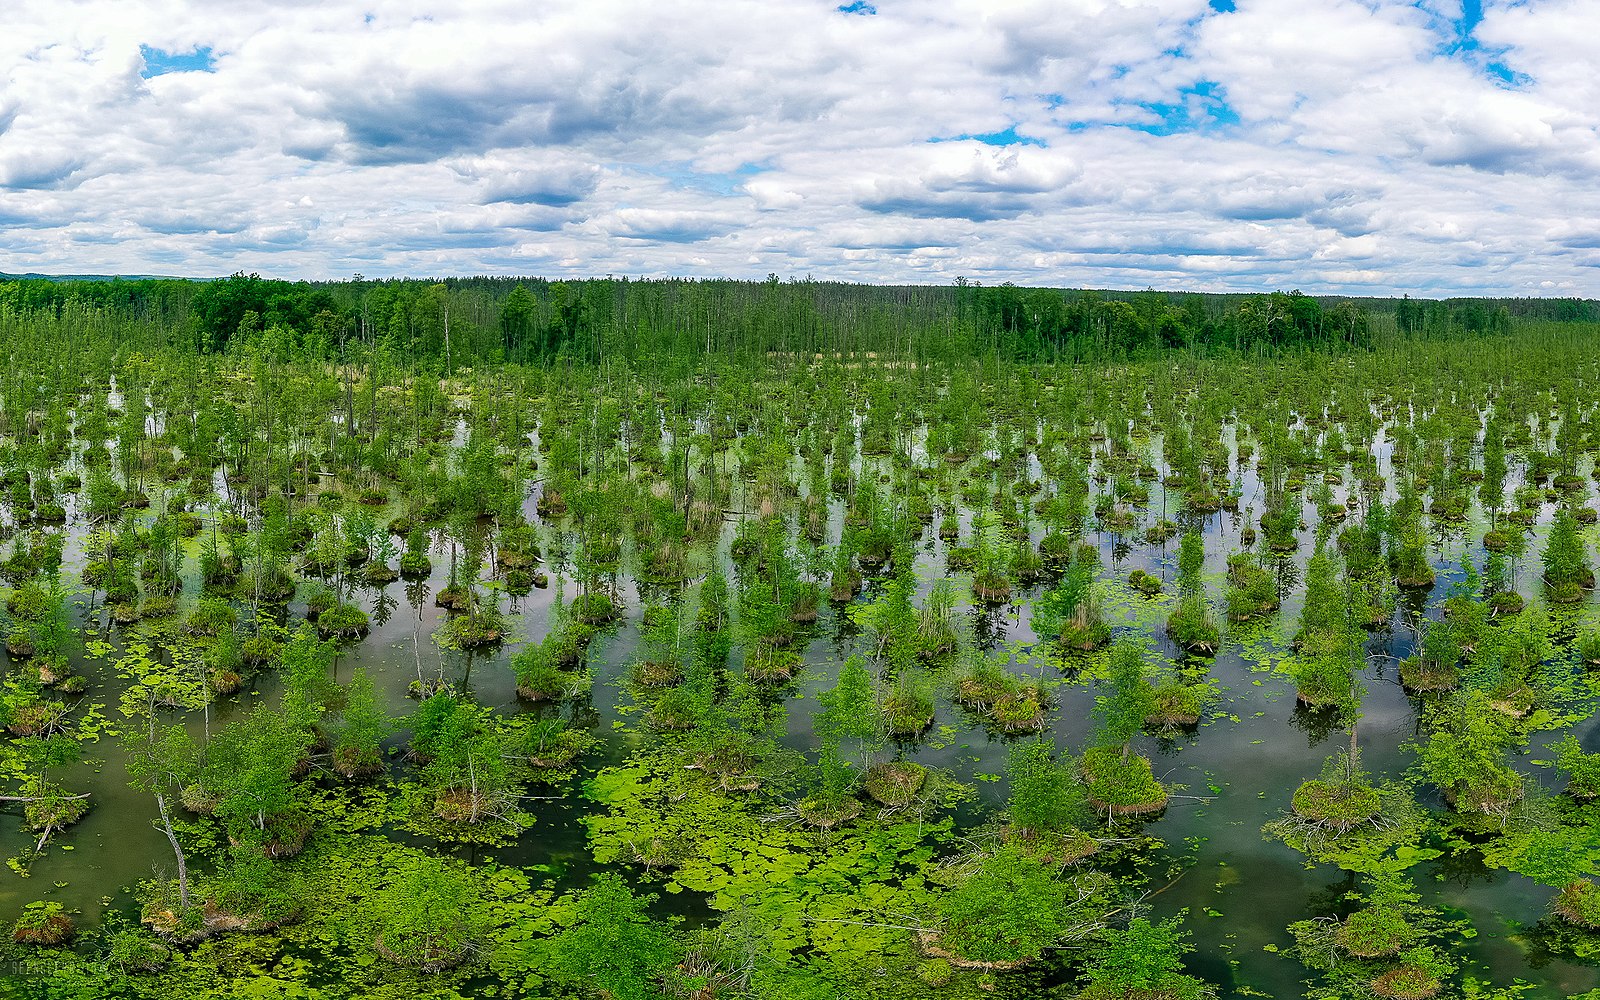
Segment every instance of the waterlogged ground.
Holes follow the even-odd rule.
[[[1261,830],[1287,810],[1290,793],[1350,737],[1334,720],[1297,706],[1293,687],[1278,669],[1299,611],[1299,589],[1290,585],[1281,611],[1267,622],[1233,628],[1216,658],[1184,663],[1207,668],[1222,695],[1193,732],[1141,740],[1159,778],[1175,790],[1169,808],[1141,829],[1160,843],[1147,864],[1155,916],[1183,914],[1196,946],[1190,969],[1219,985],[1221,995],[1292,996],[1301,994],[1306,970],[1289,956],[1288,923],[1335,910],[1355,881],[1332,865],[1316,865]],[[624,764],[654,743],[624,679],[637,650],[640,595],[630,577],[618,582],[629,617],[596,640],[588,656],[595,683],[586,699],[556,708],[519,702],[508,661],[521,642],[545,636],[555,595],[574,587],[553,565],[551,587],[507,602],[517,639],[490,656],[444,650],[432,639],[444,616],[431,599],[445,583],[448,561],[441,548],[428,581],[356,588],[374,626],[367,639],[344,647],[334,670],[342,683],[360,666],[374,677],[391,712],[409,712],[408,685],[419,677],[443,676],[498,713],[559,712],[603,741],[570,784],[538,789],[526,804],[535,824],[513,844],[489,847],[430,845],[479,863],[489,858],[552,879],[556,889],[581,885],[597,867],[582,818],[600,809],[581,789],[600,769]],[[72,654],[74,668],[92,681],[85,698],[106,735],[89,746],[89,759],[64,780],[69,789],[91,792],[94,809],[37,857],[17,809],[0,815],[0,853],[12,859],[10,871],[0,872],[0,919],[11,920],[31,899],[58,899],[86,925],[138,912],[132,888],[171,858],[150,797],[129,789],[119,744],[108,733],[123,721],[118,699],[144,657],[162,657],[159,625],[130,630],[86,628]],[[1526,980],[1532,997],[1562,997],[1600,987],[1600,970],[1545,954],[1531,930],[1545,916],[1552,890],[1463,854],[1446,853],[1411,869],[1424,902],[1469,921],[1475,931],[1455,957],[1467,973],[1501,985]],[[1430,556],[1439,576],[1431,595],[1408,594],[1388,631],[1373,632],[1358,735],[1368,769],[1396,776],[1412,765],[1414,755],[1402,746],[1418,733],[1418,705],[1398,684],[1397,662],[1411,651],[1412,632],[1402,624],[1409,608],[1431,608],[1459,578],[1463,558],[1481,561],[1481,521],[1435,537]],[[1011,652],[1012,670],[1049,680],[1054,696],[1048,731],[1063,749],[1081,750],[1090,736],[1096,657],[1063,657],[1039,644],[1030,627],[1032,589],[994,611],[964,610],[979,637]],[[962,824],[979,824],[1004,802],[1006,738],[942,698],[926,737],[899,746],[905,758],[948,771],[975,792],[955,813]],[[1134,568],[1173,582],[1178,544],[1148,545],[1103,532],[1089,537],[1099,545],[1109,613],[1118,630],[1146,634],[1167,656],[1182,659],[1160,635],[1171,597],[1142,598],[1123,582]],[[788,708],[785,743],[808,752],[817,692],[833,686],[842,659],[862,643],[848,607],[831,606],[810,630],[803,673],[775,694]],[[1201,519],[1211,600],[1220,600],[1227,554],[1238,551],[1247,516],[1222,512]],[[268,673],[248,692],[186,717],[197,735],[277,696],[276,680]],[[628,871],[636,883],[667,888],[658,907],[693,924],[710,916],[705,897],[672,884],[669,873]],[[921,595],[946,572],[946,546],[929,526],[915,555]],[[1317,524],[1310,507],[1298,550],[1277,566],[1286,582],[1300,579]],[[64,579],[76,580],[83,566],[81,518],[70,518]],[[1518,766],[1555,791],[1560,783],[1535,748]],[[77,624],[104,620],[90,593],[76,595]],[[1600,726],[1591,718],[1574,729],[1586,749],[1600,749]],[[1151,519],[1179,505],[1156,484],[1149,505]],[[1534,597],[1536,554],[1520,567],[1519,588]],[[728,551],[737,515],[731,515],[715,556],[733,571]],[[1243,469],[1245,510],[1261,490],[1251,470]],[[198,593],[194,545],[186,569],[188,597]],[[830,538],[837,538],[844,509],[834,502]],[[394,838],[426,844],[427,838],[390,828]],[[1575,683],[1574,703],[1584,701],[1588,689]],[[871,600],[878,588],[871,583],[856,604]],[[302,605],[287,607],[288,618],[304,617]],[[1424,805],[1444,808],[1424,790]]]

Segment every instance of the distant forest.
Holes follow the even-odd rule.
[[[241,273],[208,282],[161,278],[62,280],[34,277],[0,280],[0,333],[26,335],[111,334],[129,343],[212,351],[262,350],[279,357],[343,358],[356,348],[442,369],[501,362],[530,364],[671,356],[847,353],[868,352],[895,357],[1075,361],[1146,357],[1164,350],[1262,354],[1308,349],[1368,349],[1408,338],[1468,337],[1509,333],[1515,322],[1600,322],[1600,302],[1578,299],[1367,299],[1306,296],[1297,291],[1255,295],[1067,290],[959,281],[949,286],[875,286],[770,277],[765,281],[599,279],[575,281],[496,277],[290,282]]]

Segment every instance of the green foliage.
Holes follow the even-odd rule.
[[[1429,714],[1429,732],[1418,748],[1418,763],[1426,779],[1442,789],[1460,811],[1481,813],[1504,818],[1523,794],[1523,778],[1507,762],[1508,751],[1520,741],[1521,729],[1514,717],[1491,701],[1481,690],[1460,693]]]
[[[430,972],[462,962],[479,944],[488,922],[479,890],[473,878],[454,863],[427,856],[412,859],[393,874],[388,885],[377,898],[378,932],[372,943],[381,956],[400,964]]]
[[[938,904],[940,946],[968,960],[991,963],[1016,963],[1035,959],[1071,933],[1080,932],[1087,908],[1075,899],[1074,887],[1041,861],[1014,847],[1004,847],[985,857]]]
[[[1121,752],[1114,748],[1092,748],[1085,751],[1082,760],[1085,787],[1091,802],[1097,809],[1112,815],[1134,814],[1158,810],[1166,804],[1168,797],[1165,787],[1153,776],[1150,760],[1142,755]]]
[[[1085,972],[1087,984],[1080,996],[1088,1000],[1134,1000],[1147,997],[1164,997],[1173,1000],[1198,1000],[1216,995],[1214,989],[1201,980],[1183,972],[1182,958],[1194,948],[1189,945],[1177,919],[1153,923],[1143,918],[1135,918],[1123,929],[1105,931],[1103,949],[1089,964]]]
[[[1543,555],[1544,577],[1553,599],[1565,602],[1580,599],[1582,590],[1594,587],[1594,574],[1589,564],[1587,552],[1572,514],[1564,508],[1557,509]]]
[[[1146,719],[1156,707],[1154,692],[1146,676],[1144,646],[1132,640],[1121,640],[1112,647],[1109,654],[1107,691],[1095,701],[1098,745],[1124,751],[1142,729]]]
[[[1069,827],[1083,810],[1083,791],[1070,764],[1061,758],[1053,742],[1038,740],[1015,745],[1008,751],[1006,767],[1010,788],[1008,809],[1012,824],[1020,830],[1035,833],[1059,831]]]
[[[1557,766],[1568,773],[1567,791],[1575,798],[1585,800],[1600,797],[1600,753],[1584,752],[1576,738],[1570,732],[1554,745]]]
[[[349,776],[371,773],[382,767],[381,743],[392,732],[394,725],[383,705],[372,678],[364,669],[357,668],[343,694],[344,706],[335,725],[332,749],[334,768]]]
[[[590,888],[580,895],[574,909],[574,923],[550,939],[550,975],[558,983],[591,995],[626,1000],[654,1000],[664,996],[663,981],[681,951],[671,931],[647,913],[654,896],[635,894],[620,877],[610,874],[597,875]]]
[[[294,776],[312,741],[306,730],[292,724],[284,714],[262,706],[214,733],[205,750],[200,779],[207,792],[218,797],[216,813],[223,818],[232,836],[262,843],[270,853],[279,853],[275,844],[283,831],[273,824],[290,818],[300,800]]]

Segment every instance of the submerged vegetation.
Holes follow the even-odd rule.
[[[276,282],[240,275],[219,282],[0,283],[0,552],[7,673],[0,689],[4,966],[52,997],[342,996],[696,998],[1073,996],[1130,1000],[1243,995],[1488,998],[1600,986],[1600,749],[1593,726],[1600,631],[1593,590],[1599,364],[1588,302],[1321,302],[1296,294],[1234,298],[988,288],[872,289],[798,282]]]

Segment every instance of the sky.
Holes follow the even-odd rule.
[[[218,275],[240,271],[312,279],[476,274],[766,277],[937,284],[968,280],[1051,286],[1376,295],[1600,295],[1600,74],[1593,46],[1600,24],[1596,0],[852,0],[652,0],[8,0],[0,42],[0,272]]]

